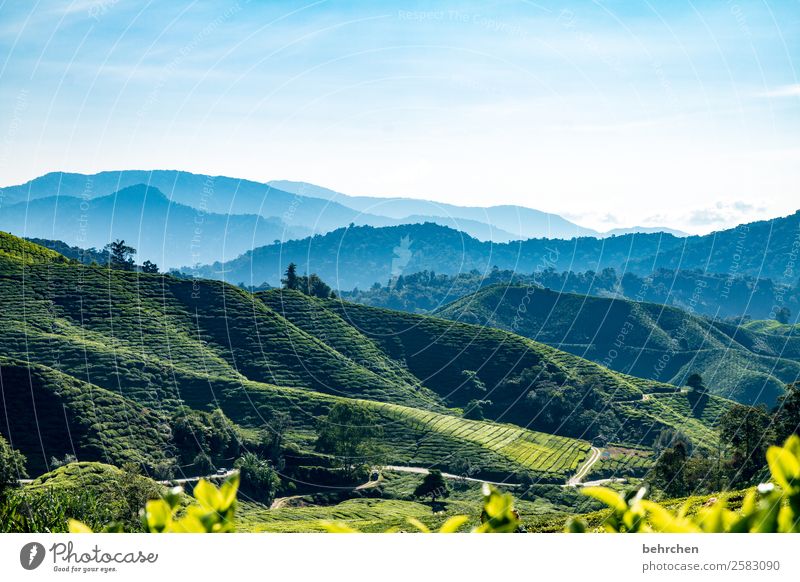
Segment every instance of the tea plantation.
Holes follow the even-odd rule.
[[[675,307],[614,297],[594,297],[523,285],[495,285],[480,290],[441,308],[435,313],[438,317],[508,330],[634,376],[682,386],[692,372],[701,374],[712,393],[746,403],[774,404],[786,385],[800,379],[800,337],[794,327],[773,322],[751,322],[741,325],[703,316]],[[705,293],[702,276],[698,274],[697,294]]]
[[[281,424],[287,460],[280,477],[304,490],[340,479],[332,456],[314,450],[319,419],[340,402],[358,403],[377,417],[381,432],[379,446],[364,456],[366,465],[402,465],[460,472],[466,464],[474,477],[545,484],[560,488],[587,458],[591,441],[633,443],[647,448],[665,427],[685,432],[701,446],[714,446],[713,425],[728,401],[706,396],[702,407],[672,386],[619,374],[582,358],[503,330],[307,296],[295,291],[275,290],[254,294],[221,282],[131,272],[78,264],[39,246],[0,232],[0,387],[0,434],[27,457],[27,471],[34,477],[53,468],[53,461],[67,456],[119,466],[132,460],[147,474],[198,475],[203,454],[210,453],[216,466],[228,466],[246,450],[262,450]],[[386,514],[417,515],[413,500],[353,501],[347,506],[361,525],[386,522]],[[288,530],[295,518],[276,513],[260,526]],[[253,516],[269,510],[252,506]],[[321,512],[308,509],[308,520]]]

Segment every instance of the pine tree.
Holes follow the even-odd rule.
[[[289,264],[285,273],[285,277],[282,281],[283,287],[290,290],[297,290],[299,285],[298,286],[297,265],[293,262]]]

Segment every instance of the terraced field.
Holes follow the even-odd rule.
[[[710,449],[716,448],[717,443],[717,435],[713,428],[717,423],[721,415],[731,402],[721,398],[712,396],[704,396],[692,405],[690,395],[680,394],[652,394],[645,400],[615,404],[625,411],[628,416],[644,424],[649,423],[666,425],[689,436],[696,445]]]
[[[668,400],[643,400],[645,394],[661,390],[657,382],[642,383],[577,357],[504,331],[329,300],[317,300],[289,290],[252,294],[224,283],[118,271],[70,263],[57,254],[6,234],[0,237],[0,304],[4,320],[0,332],[0,366],[6,397],[0,410],[0,432],[27,455],[33,475],[49,469],[50,458],[76,453],[80,460],[117,464],[134,459],[148,471],[174,459],[175,410],[204,412],[220,408],[245,447],[269,437],[275,413],[286,413],[291,420],[285,441],[312,457],[317,422],[336,403],[355,399],[379,413],[384,434],[378,456],[393,464],[441,468],[453,473],[467,461],[482,477],[498,480],[524,472],[545,483],[563,482],[585,457],[590,446],[580,433],[605,413],[624,434],[609,434],[612,439],[638,442],[668,426],[684,427],[708,443],[714,406],[701,413],[683,404],[684,394]],[[464,407],[474,398],[494,402],[486,421],[463,419]],[[570,391],[592,408],[559,407],[558,395]],[[544,416],[552,418],[553,431],[529,430]],[[531,393],[549,390],[554,399],[531,404]]]
[[[66,263],[67,259],[58,253],[4,232],[0,231],[0,258],[11,260],[15,262],[25,264]]]
[[[318,506],[270,510],[256,505],[245,505],[241,508],[238,523],[242,532],[271,532],[275,533],[324,532],[323,521],[334,521],[345,524],[362,532],[381,532],[393,528],[404,531],[415,531],[408,523],[407,518],[414,517],[435,527],[445,521],[446,517],[432,515],[431,507],[420,502],[386,499],[351,499],[333,506]]]
[[[694,315],[676,307],[619,298],[594,297],[537,288],[532,294],[529,287],[517,285],[498,285],[485,288],[443,307],[434,313],[439,317],[509,330],[595,362],[602,363],[615,371],[643,378],[682,386],[691,373],[700,373],[712,393],[748,404],[757,403],[774,404],[786,385],[800,379],[800,337],[792,327],[771,322],[750,322],[740,326],[716,319]],[[526,303],[525,312],[517,312],[524,299]]]
[[[542,473],[549,477],[561,479],[574,471],[587,455],[590,448],[589,442],[526,430],[516,426],[481,422],[455,417],[439,415],[431,412],[411,409],[404,409],[391,405],[377,405],[382,409],[387,411],[390,415],[400,417],[423,430],[432,431],[461,440],[471,442],[502,455],[524,469],[537,474]]]
[[[628,446],[608,446],[602,453],[600,458],[591,468],[585,477],[584,481],[590,481],[600,479],[632,476],[637,477],[642,477],[652,468],[656,460],[652,449],[632,448]]]

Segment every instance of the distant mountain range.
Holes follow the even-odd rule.
[[[166,268],[225,260],[274,240],[282,241],[326,233],[352,224],[380,227],[429,222],[463,232],[478,240],[499,243],[534,237],[570,239],[575,236],[606,236],[593,230],[581,227],[556,215],[517,206],[498,206],[483,208],[462,207],[414,199],[353,197],[303,183],[276,181],[269,184],[220,176],[209,176],[169,170],[126,170],[85,174],[53,172],[20,185],[2,188],[0,228],[21,236],[60,240],[70,245],[102,247],[113,239],[122,238],[138,247],[140,260],[150,259]]]
[[[557,215],[519,206],[465,207],[431,201],[406,198],[386,198],[359,196],[350,196],[304,182],[273,181],[269,183],[278,188],[304,196],[313,197],[344,205],[365,213],[378,214],[398,219],[402,219],[409,216],[443,217],[456,222],[468,220],[490,225],[501,232],[510,233],[510,239],[495,235],[490,240],[497,242],[506,242],[510,240],[533,238],[559,238],[568,239],[578,236],[600,236],[597,231],[579,226]],[[428,218],[429,222],[442,223]],[[468,232],[465,228],[460,228],[463,232]]]
[[[114,194],[93,198],[87,201],[71,196],[48,196],[6,206],[0,211],[0,230],[37,238],[59,239],[83,247],[101,248],[111,240],[123,239],[138,250],[138,260],[148,259],[162,266],[171,266],[215,261],[221,256],[233,258],[256,246],[272,243],[276,240],[306,236],[310,231],[301,227],[288,228],[279,218],[267,218],[254,214],[225,214],[199,210],[175,201],[171,201],[158,189],[140,184],[126,187]]]
[[[471,220],[486,224],[503,232],[512,233],[513,237],[504,241],[498,235],[486,240],[497,242],[533,238],[547,238],[568,239],[585,236],[602,237],[639,232],[644,233],[666,232],[678,236],[688,236],[683,231],[660,227],[642,227],[620,228],[604,232],[580,226],[558,215],[520,206],[504,205],[481,207],[467,207],[426,200],[398,197],[351,196],[309,183],[281,180],[276,180],[268,183],[282,190],[304,196],[314,197],[333,202],[367,213],[379,214],[399,219],[411,216],[443,217],[462,220]],[[491,199],[491,194],[487,193],[487,199]],[[440,224],[438,220],[428,220]]]
[[[628,234],[603,239],[583,237],[570,240],[548,239],[532,239],[499,244],[480,241],[461,232],[432,223],[380,228],[364,227],[342,228],[322,236],[256,248],[234,260],[199,268],[195,272],[207,277],[219,278],[222,271],[227,281],[258,285],[264,282],[277,284],[290,261],[296,263],[301,272],[316,273],[340,289],[370,286],[377,281],[383,283],[399,275],[427,270],[450,275],[476,270],[487,274],[495,267],[526,274],[548,270],[582,272],[614,268],[620,273],[648,274],[662,268],[673,270],[696,270],[727,275],[732,281],[743,274],[758,278],[772,278],[776,283],[794,286],[799,276],[796,265],[800,244],[800,211],[790,216],[757,222],[703,236],[679,238],[666,233]],[[705,284],[698,281],[699,293]]]

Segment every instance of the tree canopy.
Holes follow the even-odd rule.
[[[327,416],[320,418],[318,426],[318,437],[316,443],[316,450],[333,455],[336,461],[341,467],[348,478],[353,477],[357,468],[363,465],[369,459],[375,460],[375,455],[377,451],[377,440],[382,434],[382,429],[379,425],[377,416],[369,410],[360,405],[351,403],[337,403],[330,410]]]
[[[436,499],[449,497],[450,492],[448,485],[439,469],[432,469],[423,479],[421,483],[415,488],[414,495],[417,497],[423,497],[430,496],[432,503],[435,503]]]

